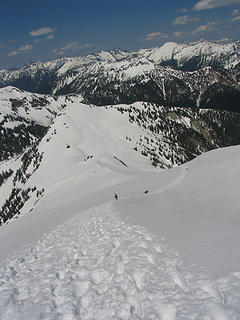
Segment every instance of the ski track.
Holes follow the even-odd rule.
[[[147,190],[147,193],[150,194],[158,194],[164,192],[168,190],[173,189],[182,183],[182,182],[186,176],[189,169],[190,168],[182,165],[181,168],[180,174],[172,181],[166,185],[160,188],[153,191]],[[137,197],[144,194],[144,190],[143,193],[139,193],[131,194],[130,196],[120,197],[119,196],[118,200],[123,200],[132,198]]]
[[[176,178],[176,179],[165,186],[150,193],[154,194],[158,194],[174,188],[181,184],[184,179],[186,175],[188,170],[189,170],[189,167],[183,166],[181,166],[181,170],[180,173]]]
[[[0,271],[0,320],[25,320],[42,319],[51,320],[62,319],[66,320],[75,319],[106,320],[110,319],[133,320],[141,319],[182,320],[191,319],[200,320],[235,320],[240,319],[240,272],[235,272],[230,276],[214,282],[194,267],[184,265],[176,251],[168,247],[163,240],[151,234],[144,227],[134,226],[120,218],[112,202],[88,210],[76,216],[44,236],[32,248],[8,258],[5,265]]]

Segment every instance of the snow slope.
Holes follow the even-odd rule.
[[[195,268],[184,265],[177,253],[166,245],[164,241],[151,234],[141,227],[137,227],[123,221],[116,212],[113,204],[105,204],[81,213],[43,237],[31,248],[20,255],[16,255],[11,261],[8,266],[1,270],[0,312],[2,319],[105,319],[162,319],[166,320],[183,319],[238,319],[238,307],[225,302],[224,293],[219,290],[216,283],[204,275],[195,271]],[[239,281],[240,273],[235,273],[234,278]],[[229,289],[225,282],[219,282],[225,288]],[[238,295],[236,303],[240,301]]]
[[[227,178],[226,187],[240,179],[231,167],[239,157],[239,147],[210,153],[203,158],[195,160],[186,167],[176,168],[153,175],[149,173],[144,177],[140,173],[138,178],[122,185],[116,184],[114,189],[122,199],[101,204],[79,212],[74,217],[55,227],[30,245],[32,238],[28,233],[28,248],[19,249],[5,260],[0,271],[1,277],[0,303],[1,319],[158,319],[239,319],[240,291],[239,253],[237,257],[239,261],[234,261],[234,248],[239,242],[239,220],[232,210],[231,218],[225,215],[226,221],[221,220],[222,229],[218,237],[221,241],[221,253],[225,256],[227,268],[235,268],[217,278],[205,271],[200,262],[198,265],[189,260],[187,241],[197,249],[197,255],[204,259],[206,249],[212,261],[218,267],[220,250],[215,250],[219,244],[213,232],[217,232],[220,215],[215,209],[213,201],[208,199],[208,206],[213,208],[211,218],[201,217],[201,206],[196,206],[194,212],[186,211],[190,222],[185,231],[182,225],[185,221],[181,206],[174,210],[166,202],[164,210],[169,217],[168,222],[162,212],[164,205],[162,195],[166,192],[165,197],[172,202],[172,206],[178,205],[175,189],[181,189],[186,198],[187,187],[192,187],[191,183],[196,179],[200,184],[193,184],[198,191],[202,188],[201,181],[206,183],[205,195],[213,188],[218,192],[226,183],[214,185],[208,177],[207,162],[210,167],[214,162],[218,161],[216,171],[223,172]],[[11,227],[24,220],[26,233],[29,226],[29,218],[34,215],[24,216],[18,221],[8,225],[1,236],[1,243],[5,243],[12,238]],[[67,216],[71,215],[72,206],[69,193],[63,198],[58,198],[59,205],[68,202],[68,210],[62,209]],[[51,223],[51,210],[54,205],[49,198],[45,206]],[[177,246],[182,241],[181,256],[171,245]],[[135,224],[129,216],[134,217],[141,226]],[[173,243],[173,234],[176,230],[182,236],[176,235]],[[149,186],[149,193],[140,192]],[[104,201],[101,194],[97,201]],[[196,248],[196,239],[201,240]],[[194,233],[200,228],[197,237]],[[231,240],[229,234],[231,224]],[[230,198],[228,204],[231,210]],[[45,218],[44,211],[41,219]]]
[[[160,63],[165,61],[176,60],[179,66],[182,66],[186,62],[195,57],[202,56],[202,64],[206,66],[211,64],[214,60],[223,62],[226,68],[233,67],[239,63],[239,55],[237,52],[237,47],[239,46],[239,42],[234,43],[229,40],[223,41],[217,41],[213,42],[201,40],[201,41],[194,42],[187,44],[178,44],[173,42],[169,42],[165,43],[162,47],[158,48],[154,48],[150,50],[148,58],[150,61],[154,61],[156,63]]]
[[[37,204],[34,196],[27,204],[24,213],[33,210],[31,215],[26,215],[15,221],[8,226],[2,228],[1,237],[11,229],[11,233],[20,235],[6,242],[7,250],[0,246],[0,251],[10,252],[12,249],[29,243],[29,236],[36,239],[51,227],[66,220],[69,216],[76,214],[80,210],[94,206],[103,202],[112,200],[115,186],[133,179],[143,170],[154,170],[148,158],[143,156],[134,150],[135,142],[142,133],[142,129],[135,124],[129,124],[128,115],[119,116],[120,112],[113,108],[99,108],[77,103],[73,103],[57,116],[52,124],[51,128],[38,146],[38,152],[44,155],[39,169],[32,174],[23,188],[36,186],[38,190],[45,189],[43,198],[37,200]],[[10,168],[18,169],[20,158],[1,163],[0,169],[4,171]],[[10,180],[1,187],[1,194],[9,193],[12,181]],[[131,141],[126,141],[126,136],[131,137]],[[16,186],[22,186],[20,180]],[[26,222],[29,226],[26,231]]]
[[[0,317],[4,320],[17,319],[159,319],[164,320],[187,319],[221,320],[240,319],[240,299],[239,198],[238,194],[240,177],[239,163],[240,151],[238,146],[209,152],[182,166],[168,170],[154,169],[147,159],[133,149],[133,143],[142,133],[141,127],[131,124],[113,108],[98,108],[76,103],[65,108],[55,119],[50,129],[38,146],[39,152],[44,154],[39,169],[32,174],[26,185],[45,189],[43,196],[36,203],[29,201],[25,210],[26,214],[0,228]],[[18,163],[18,158],[1,163],[1,170]],[[130,136],[132,140],[126,143],[125,136]],[[118,201],[114,201],[114,191],[118,196]]]
[[[188,261],[204,268],[206,272],[212,276],[220,276],[239,268],[240,262],[240,236],[239,232],[240,218],[239,188],[240,172],[238,164],[240,153],[239,146],[209,152],[178,168],[162,172],[160,176],[158,189],[152,189],[149,182],[149,197],[128,200],[117,204],[124,216],[132,217],[136,223],[146,226],[155,233],[165,237],[168,243],[177,249]]]
[[[1,115],[0,120],[6,115],[14,117],[18,116],[31,121],[37,122],[38,124],[46,126],[50,124],[55,115],[59,111],[61,105],[64,101],[64,99],[59,98],[57,102],[55,101],[53,97],[36,94],[21,90],[11,86],[9,86],[4,88],[0,88],[0,111]],[[19,106],[14,108],[11,101],[15,100],[20,102]],[[35,106],[33,105],[35,102]]]

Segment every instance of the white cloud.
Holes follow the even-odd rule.
[[[203,33],[209,31],[211,31],[213,28],[213,26],[221,22],[211,21],[204,25],[201,25],[195,29],[192,33],[194,34]]]
[[[200,20],[198,17],[192,17],[188,15],[184,15],[184,16],[177,17],[173,22],[172,25],[184,25],[192,22],[196,22]]]
[[[236,4],[240,4],[240,0],[201,0],[194,5],[193,10],[200,11],[198,10],[212,9],[220,7],[229,6]]]
[[[13,56],[21,54],[23,54],[27,53],[33,49],[33,45],[25,45],[23,46],[22,46],[18,49],[9,53],[8,56]]]
[[[63,55],[67,52],[65,51],[75,51],[81,49],[88,48],[92,47],[92,45],[87,43],[82,45],[79,44],[79,42],[71,42],[69,43],[64,46],[60,48],[56,48],[52,51],[58,55]]]
[[[240,20],[240,14],[239,16],[236,16],[230,20],[233,22],[235,22]]]
[[[78,46],[78,42],[70,42],[72,43],[68,43],[65,47],[62,47],[62,50],[66,50],[71,49],[76,50]]]
[[[34,37],[48,34],[53,33],[57,31],[57,29],[55,29],[47,27],[42,27],[44,28],[38,28],[40,29],[30,31],[29,34],[30,36]]]
[[[202,26],[197,27],[194,32],[195,33],[200,33],[204,32],[209,31],[210,27],[207,25],[200,25]]]
[[[232,22],[235,22],[240,20],[240,10],[238,9],[234,9],[236,10],[233,10],[232,14],[233,18],[229,20]]]
[[[188,12],[190,10],[186,8],[182,8],[178,10],[177,11],[177,12],[184,13]]]
[[[239,9],[235,9],[234,11],[233,9],[232,16],[236,16],[240,14],[240,10]]]
[[[184,33],[185,32],[179,31],[175,31],[173,34],[174,37],[181,37]]]
[[[71,49],[73,51],[77,50],[78,46],[78,42],[71,42],[64,46],[63,47],[54,49],[54,53],[56,53],[58,55],[64,55],[66,51],[70,50]]]
[[[40,43],[48,40],[53,40],[54,38],[54,34],[49,34],[44,38],[38,38],[34,39],[35,44],[36,43]]]
[[[164,39],[168,38],[168,35],[165,34],[160,32],[154,32],[147,34],[147,35],[145,39],[140,39],[140,41],[148,41],[160,39]]]

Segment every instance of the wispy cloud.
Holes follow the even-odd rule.
[[[195,34],[198,33],[202,33],[210,30],[212,28],[210,26],[206,24],[207,25],[202,25],[196,28],[193,33]]]
[[[175,31],[173,34],[174,37],[178,38],[184,35],[184,32],[182,31]]]
[[[79,44],[79,42],[71,42],[69,43],[64,46],[60,48],[56,48],[52,51],[58,55],[62,55],[66,54],[67,51],[74,51],[86,48],[88,48],[92,47],[92,45],[87,43],[85,44]]]
[[[193,10],[198,11],[208,9],[212,9],[220,7],[229,6],[236,4],[240,4],[240,0],[203,0],[199,1],[194,5]]]
[[[54,38],[54,34],[50,33],[52,34],[48,34],[46,37],[42,38],[38,38],[34,39],[34,42],[37,43],[43,42],[49,40],[53,40]]]
[[[182,9],[178,9],[177,12],[181,13],[185,13],[189,11],[189,9],[185,8],[180,8]]]
[[[213,30],[213,26],[219,23],[220,22],[213,21],[211,21],[203,25],[201,25],[195,29],[192,33],[192,34],[196,34],[203,33]]]
[[[233,10],[232,15],[234,17],[229,20],[232,22],[240,21],[240,10],[238,9],[234,9],[236,10]]]
[[[232,22],[240,21],[240,15],[238,16],[236,16],[231,19],[231,23]]]
[[[21,54],[23,54],[27,53],[33,49],[33,45],[26,45],[22,46],[18,49],[9,53],[8,52],[8,56],[13,56]]]
[[[40,36],[53,33],[57,31],[57,29],[55,29],[47,27],[43,27],[36,30],[33,30],[29,32],[29,35],[32,37]]]
[[[239,9],[235,9],[234,11],[233,9],[232,16],[235,16],[240,15],[240,10]]]
[[[147,35],[144,39],[140,39],[140,41],[150,41],[160,39],[164,39],[168,38],[168,35],[164,33],[158,32],[154,32],[147,34]]]
[[[188,24],[194,22],[196,22],[200,20],[198,17],[193,17],[188,15],[184,15],[184,16],[177,17],[173,22],[172,25],[183,25]]]

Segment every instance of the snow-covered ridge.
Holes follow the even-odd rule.
[[[22,73],[26,72],[33,75],[42,70],[57,71],[57,75],[62,75],[67,72],[78,69],[85,65],[98,64],[105,66],[109,64],[114,68],[116,62],[122,61],[126,66],[125,68],[131,68],[131,64],[141,63],[142,64],[160,64],[169,62],[171,60],[178,61],[176,66],[180,67],[183,66],[184,62],[190,61],[193,57],[202,56],[202,66],[207,66],[214,62],[221,63],[223,67],[228,68],[234,66],[240,62],[239,54],[240,46],[239,42],[227,42],[229,43],[203,41],[186,44],[181,44],[170,42],[165,43],[161,48],[143,49],[136,52],[129,52],[118,49],[109,51],[101,51],[96,54],[91,54],[84,57],[61,58],[43,63],[44,62],[37,62],[23,66],[23,67],[13,71],[4,70],[0,71],[1,81],[9,80],[17,77]],[[137,73],[140,74],[141,70]]]
[[[11,86],[9,86],[4,88],[0,88],[0,105],[1,121],[4,115],[19,116],[31,121],[37,122],[38,124],[46,126],[50,124],[55,115],[58,113],[61,108],[61,101],[56,102],[54,98],[47,95],[43,95],[30,93]],[[51,105],[50,110],[48,107]]]
[[[2,70],[0,73],[3,77],[9,74],[15,75],[26,70],[31,69],[32,73],[40,69],[47,69],[51,70],[60,68],[65,64],[71,65],[72,68],[81,67],[80,65],[97,62],[109,62],[113,63],[119,61],[123,61],[131,63],[137,60],[147,59],[149,62],[153,62],[159,64],[173,60],[178,61],[178,65],[180,68],[184,61],[189,60],[196,56],[203,56],[203,62],[205,62],[205,66],[209,64],[213,61],[218,61],[223,64],[224,67],[228,67],[233,66],[240,62],[240,45],[239,41],[224,40],[226,41],[201,41],[185,44],[170,42],[165,43],[162,47],[158,47],[150,49],[141,49],[135,52],[129,52],[124,50],[118,49],[107,51],[101,51],[95,54],[90,54],[83,57],[62,58],[45,62],[37,62],[23,66],[23,67],[13,71]]]
[[[144,101],[167,106],[175,106],[212,108],[239,111],[238,100],[240,93],[239,76],[240,46],[238,41],[230,41],[216,42],[202,41],[197,43],[181,44],[168,42],[159,48],[143,49],[136,52],[129,52],[119,49],[108,51],[102,51],[96,54],[91,54],[81,57],[62,58],[46,62],[38,62],[26,65],[16,70],[8,71],[4,70],[0,71],[0,87],[10,85],[17,86],[24,90],[41,93],[55,94],[59,95],[73,93],[80,93],[86,102],[98,105],[104,105]]]
[[[203,41],[201,42],[196,42],[188,44],[178,44],[171,42],[165,44],[160,48],[156,48],[149,51],[147,56],[150,61],[154,61],[156,63],[161,63],[172,60],[176,60],[178,67],[182,67],[185,63],[195,57],[201,57],[201,62],[203,66],[211,65],[214,61],[217,63],[222,64],[223,67],[228,68],[233,67],[240,62],[240,46],[239,42],[227,42],[229,43]]]

